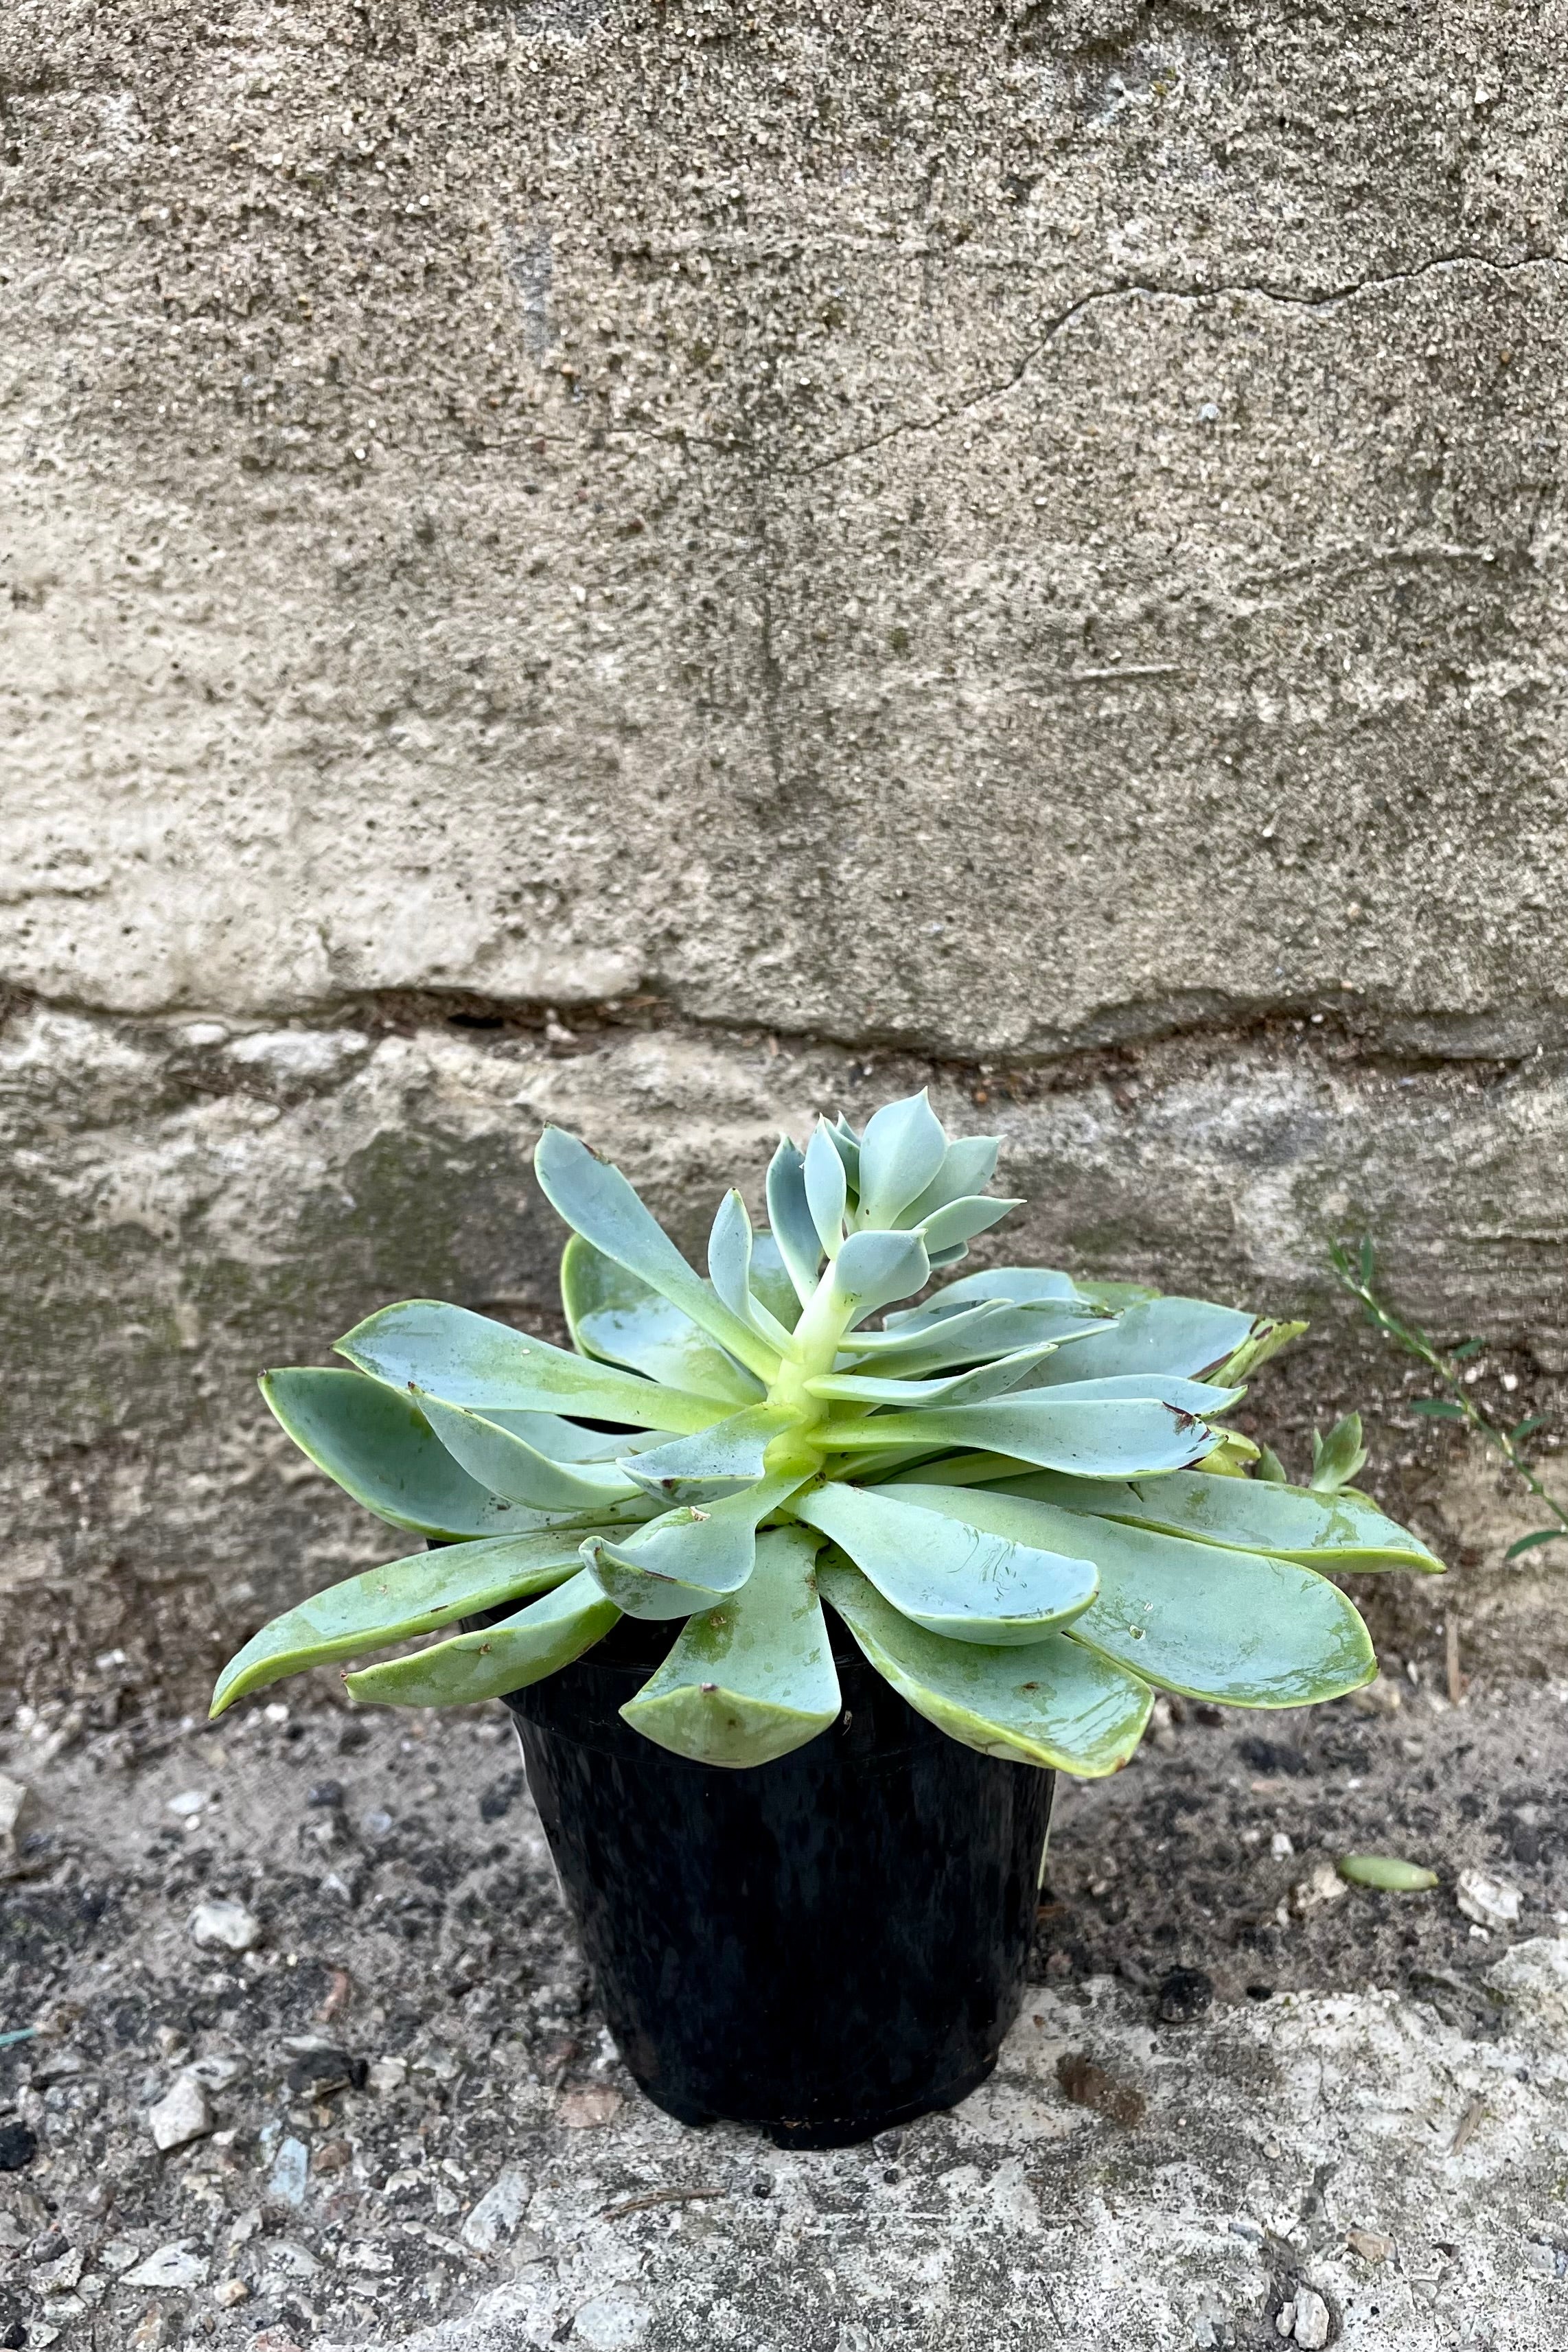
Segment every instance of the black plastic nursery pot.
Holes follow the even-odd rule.
[[[1051,1772],[987,1758],[952,1740],[910,1708],[834,1626],[844,1709],[835,1726],[793,1754],[747,1770],[706,1767],[668,1753],[624,1724],[617,1714],[668,1648],[677,1628],[626,1619],[570,1669],[510,1696],[531,1788],[610,2028],[629,2070],[651,2100],[686,2124],[744,2120],[786,2147],[847,2145],[963,2097],[991,2073],[1025,1985],[1054,1787]]]

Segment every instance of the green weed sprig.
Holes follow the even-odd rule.
[[[1346,1245],[1332,1243],[1329,1255],[1337,1280],[1362,1306],[1369,1322],[1434,1374],[1446,1393],[1415,1400],[1411,1410],[1429,1419],[1463,1422],[1500,1454],[1532,1496],[1558,1522],[1521,1537],[1509,1546],[1505,1557],[1510,1559],[1542,1545],[1568,1538],[1568,1509],[1547,1490],[1521,1449],[1524,1441],[1544,1425],[1544,1416],[1531,1415],[1508,1430],[1498,1425],[1477,1403],[1464,1381],[1462,1367],[1482,1350],[1483,1340],[1472,1337],[1447,1352],[1437,1347],[1419,1326],[1388,1307],[1374,1287],[1375,1259],[1372,1241],[1363,1238],[1353,1260]]]

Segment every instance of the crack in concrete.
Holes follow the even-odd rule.
[[[811,479],[909,435],[940,432],[973,410],[1016,388],[1037,362],[1071,324],[1096,308],[1133,299],[1194,305],[1236,296],[1308,312],[1329,312],[1362,296],[1415,283],[1445,271],[1475,268],[1503,278],[1536,268],[1568,268],[1568,257],[1552,254],[1531,255],[1512,262],[1500,262],[1479,254],[1462,253],[1438,257],[1410,268],[1314,292],[1290,290],[1247,281],[1204,286],[1164,287],[1131,280],[1115,286],[1090,289],[1047,320],[1006,378],[984,384],[935,417],[903,419],[881,433],[786,474],[787,480]]]

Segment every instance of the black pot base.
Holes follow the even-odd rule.
[[[726,2116],[685,2105],[663,2095],[659,2089],[639,2080],[638,2086],[650,2102],[688,2127],[702,2129],[726,2120],[750,2126],[783,2150],[816,2150],[861,2145],[889,2131],[911,2124],[926,2114],[952,2108],[985,2083],[994,2071],[997,2061],[994,2055],[956,2081],[937,2086],[917,2101],[867,2116],[795,2120],[787,2118],[736,2116]]]

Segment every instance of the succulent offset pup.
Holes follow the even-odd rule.
[[[383,1519],[438,1545],[331,1587],[266,1625],[219,1677],[213,1713],[284,1675],[489,1617],[490,1622],[344,1676],[354,1698],[419,1706],[487,1700],[524,1687],[582,1656],[621,1616],[684,1622],[666,1658],[622,1714],[653,1742],[709,1766],[756,1766],[805,1745],[835,1721],[841,1705],[823,1601],[908,1704],[957,1740],[993,1756],[1089,1777],[1116,1769],[1136,1748],[1158,1690],[1227,1705],[1280,1708],[1343,1696],[1372,1678],[1376,1662],[1360,1614],[1322,1571],[1442,1569],[1436,1558],[1343,1481],[1360,1464],[1358,1426],[1310,1489],[1284,1485],[1275,1457],[1223,1424],[1247,1373],[1303,1328],[1217,1305],[1033,1267],[993,1267],[913,1299],[1018,1202],[988,1195],[998,1139],[950,1139],[924,1094],[884,1106],[863,1129],[820,1120],[805,1152],[784,1139],[767,1172],[768,1232],[754,1233],[739,1191],[725,1195],[710,1236],[706,1279],[687,1262],[622,1175],[563,1130],[546,1129],[534,1158],[542,1190],[574,1231],[560,1275],[574,1354],[447,1303],[413,1300],[377,1312],[338,1344],[352,1369],[279,1370],[261,1382],[272,1412],[310,1460]]]

